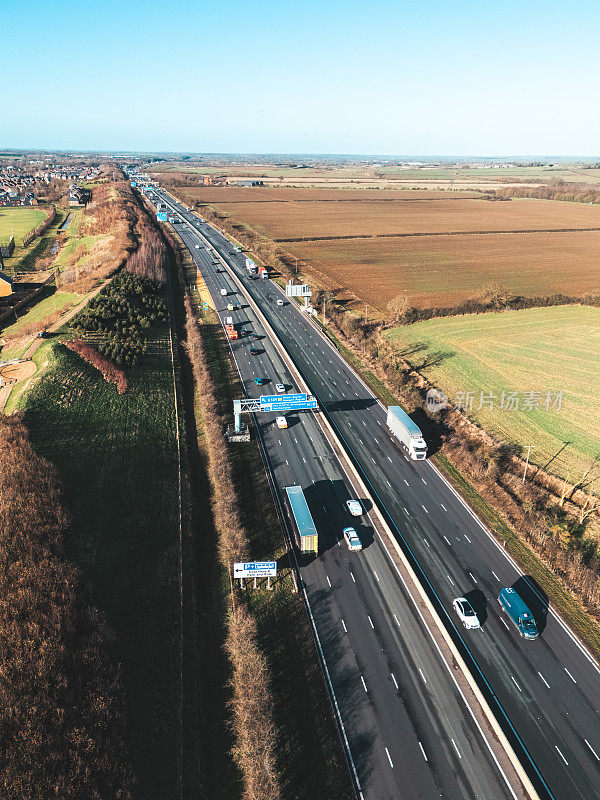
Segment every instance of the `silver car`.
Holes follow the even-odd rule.
[[[346,527],[343,531],[344,537],[349,550],[354,551],[358,551],[362,550],[362,544],[360,539],[356,531],[353,527]]]
[[[482,627],[476,613],[468,600],[463,597],[453,600],[453,607],[457,615],[466,629],[476,629]]]
[[[358,500],[347,500],[346,503],[348,510],[352,516],[360,516],[363,514],[363,510],[361,504]]]

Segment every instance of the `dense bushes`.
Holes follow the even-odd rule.
[[[36,455],[29,441],[26,428],[21,422],[0,415],[0,675],[0,739],[3,743],[0,764],[0,795],[7,800],[46,800],[50,798],[103,800],[108,797],[126,800],[132,797],[132,777],[125,753],[125,729],[121,685],[108,632],[97,610],[90,604],[89,593],[79,572],[63,558],[68,519],[63,509],[58,477],[52,465]]]
[[[114,383],[117,387],[119,394],[123,394],[128,389],[128,383],[124,372],[116,367],[110,360],[99,353],[92,347],[80,341],[68,341],[64,345],[67,347],[93,366],[99,371],[108,382]]]
[[[506,187],[496,190],[496,197],[504,199],[513,197],[543,199],[587,203],[600,203],[600,191],[595,187],[588,184],[567,183],[562,181],[556,181],[549,185],[537,186],[530,186]]]
[[[142,330],[167,322],[168,316],[166,304],[161,296],[162,286],[157,281],[124,271],[116,276],[98,295],[90,300],[88,304],[75,319],[72,325],[73,330],[83,333],[103,335],[97,345],[98,351],[121,365],[133,366],[140,361],[146,350],[146,344],[141,334]]]

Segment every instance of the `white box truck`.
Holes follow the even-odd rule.
[[[418,426],[399,406],[392,406],[388,407],[387,424],[389,428],[395,436],[408,452],[412,460],[422,460],[426,459],[427,453],[427,445]]]

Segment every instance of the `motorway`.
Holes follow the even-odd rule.
[[[309,319],[291,302],[278,306],[282,293],[272,281],[251,279],[244,267],[245,259],[226,238],[163,194],[164,198],[217,249],[258,305],[318,399],[400,541],[418,569],[446,625],[455,638],[541,796],[565,800],[600,798],[600,687],[598,666],[542,599],[430,462],[410,462],[386,429],[384,408]],[[337,546],[342,526],[349,523],[340,502],[352,493],[309,414],[303,414],[300,423],[281,433],[267,419],[261,426],[279,485],[297,481],[303,488],[314,487],[308,497],[324,544],[320,558],[303,571],[328,657],[337,669],[335,686],[366,797],[497,797],[507,793],[499,780],[493,790],[483,784],[494,777],[493,764],[482,773],[482,765],[490,759],[454,689],[456,706],[446,712],[453,691],[422,635],[422,627],[376,538],[360,555]],[[495,603],[501,586],[516,586],[533,610],[543,634],[535,642],[522,641]],[[251,379],[262,371],[275,382],[291,383],[276,353],[265,339],[265,355],[254,360],[242,352],[250,343],[243,338],[234,348],[250,396],[259,394]],[[480,630],[466,632],[458,627],[451,610],[452,598],[468,593],[484,624]],[[217,273],[208,254],[202,269],[210,289],[233,286],[227,273]],[[179,232],[198,259],[202,251],[195,250],[196,238],[181,225]],[[422,658],[435,681],[421,681]],[[456,713],[462,715],[462,739],[457,740]],[[359,534],[368,541],[369,530],[362,528]],[[444,698],[433,696],[432,682]],[[244,308],[252,327],[257,323]],[[467,762],[475,774],[466,773]],[[418,751],[423,746],[428,760]]]

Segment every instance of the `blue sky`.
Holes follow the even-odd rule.
[[[0,5],[0,27],[4,32],[1,73],[3,110],[0,120],[0,147],[295,153],[355,153],[445,155],[600,155],[600,62],[597,57],[600,5],[596,2],[469,2],[465,0],[406,2],[227,0],[60,0],[4,0]]]

